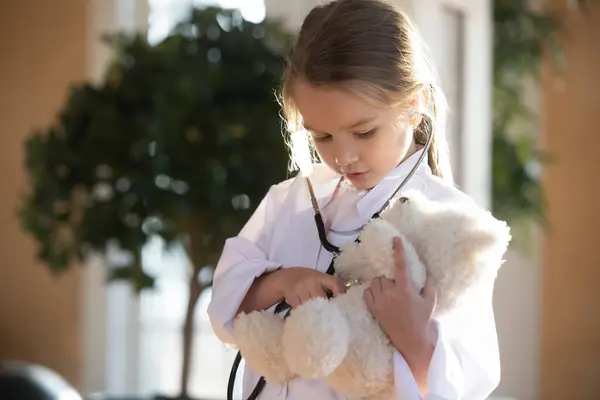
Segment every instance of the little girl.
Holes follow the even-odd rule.
[[[444,99],[415,30],[405,15],[383,0],[337,0],[315,7],[306,17],[289,60],[283,83],[282,100],[290,134],[292,162],[301,171],[297,177],[272,186],[239,235],[227,241],[215,273],[209,315],[216,334],[225,343],[236,345],[232,323],[239,313],[270,309],[284,300],[293,308],[314,297],[344,292],[345,285],[338,277],[325,274],[334,255],[321,246],[306,178],[310,180],[316,202],[324,217],[328,240],[336,246],[355,240],[361,229],[382,206],[411,171],[424,151],[426,156],[404,188],[418,190],[436,201],[474,203],[471,199],[454,187],[444,144]],[[396,349],[394,356],[395,399],[484,400],[494,390],[500,380],[500,366],[492,304],[493,276],[461,308],[441,319],[431,318],[435,307],[435,282],[428,282],[420,295],[411,294],[398,282],[378,277],[365,293],[366,304]],[[263,400],[330,400],[343,398],[322,381],[297,378],[282,384],[267,383],[259,397]],[[245,367],[242,398],[247,399],[260,377]],[[397,269],[403,269],[402,242],[395,241]],[[311,163],[312,148],[322,163]]]

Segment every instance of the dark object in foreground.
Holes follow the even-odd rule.
[[[82,400],[82,398],[74,388],[62,377],[49,369],[39,365],[30,364],[22,362],[5,362],[0,365],[0,400]]]

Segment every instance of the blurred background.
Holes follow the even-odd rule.
[[[214,226],[223,236],[236,231],[271,183],[285,178],[286,156],[281,140],[277,105],[271,97],[280,68],[277,60],[315,0],[0,0],[0,257],[0,362],[33,364],[55,372],[84,398],[145,399],[176,397],[183,392],[193,399],[224,399],[235,351],[222,346],[213,334],[206,314],[215,256],[222,245],[221,235],[204,231]],[[597,228],[600,223],[600,207],[598,186],[600,131],[600,7],[593,0],[394,0],[411,15],[429,45],[450,103],[449,136],[457,185],[513,225],[515,240],[497,280],[495,308],[502,363],[502,380],[493,398],[521,400],[600,399],[600,259]],[[102,33],[137,34],[110,46],[100,40]],[[279,171],[265,173],[273,153]],[[76,219],[76,205],[85,204],[83,218]],[[237,11],[204,10],[209,4]],[[255,140],[265,130],[273,140]],[[66,221],[76,228],[64,235]]]

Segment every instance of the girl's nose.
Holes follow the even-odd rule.
[[[335,161],[340,168],[345,168],[354,163],[358,161],[358,154],[348,149],[339,149],[335,157]]]

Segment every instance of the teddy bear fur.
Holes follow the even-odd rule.
[[[436,281],[437,299],[434,317],[438,317],[458,307],[471,288],[486,275],[495,274],[501,265],[510,240],[510,230],[506,223],[495,218],[488,212],[475,205],[441,203],[429,200],[418,191],[409,191],[377,219],[371,220],[359,235],[361,240],[341,246],[341,253],[335,260],[336,274],[346,280],[357,282],[344,293],[330,299],[312,299],[293,310],[287,319],[267,311],[257,311],[239,315],[234,322],[234,332],[238,346],[249,368],[265,377],[268,382],[283,382],[297,377],[325,379],[331,387],[339,393],[351,398],[386,397],[394,392],[393,363],[394,347],[369,311],[362,295],[374,277],[383,276],[393,279],[396,270],[392,242],[395,235],[402,238],[406,266],[415,292],[420,292],[428,275]]]

